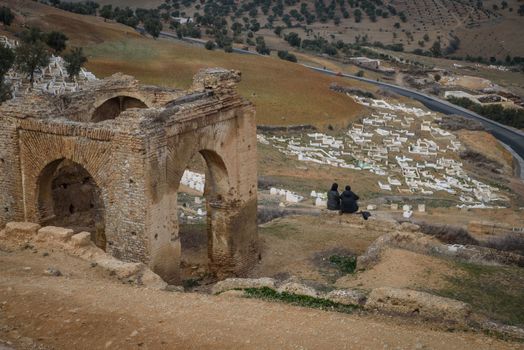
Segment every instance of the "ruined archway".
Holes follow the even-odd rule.
[[[106,246],[104,212],[104,207],[100,189],[90,174],[82,165],[67,159],[58,159],[48,164],[41,173],[38,179],[38,207],[40,220],[43,224],[70,228],[77,232],[85,231],[90,232],[93,242],[99,247],[105,250]]]
[[[219,212],[224,209],[224,204],[229,188],[229,181],[226,167],[220,156],[215,151],[203,150],[194,155],[190,160],[178,187],[177,198],[177,228],[181,246],[180,276],[183,282],[188,287],[207,282],[214,278],[212,269],[213,259],[213,245],[223,225],[223,220],[217,219],[221,217]]]
[[[114,119],[124,111],[131,108],[147,108],[147,106],[144,102],[139,99],[133,97],[127,96],[117,96],[107,100],[97,107],[93,113],[91,120],[93,122],[99,122],[107,120]]]

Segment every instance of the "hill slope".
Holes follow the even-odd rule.
[[[313,39],[316,35],[333,42],[340,40],[349,43],[366,41],[370,43],[380,42],[385,45],[402,45],[405,51],[428,50],[436,41],[448,53],[457,56],[481,56],[488,59],[492,56],[502,60],[508,56],[524,56],[524,43],[519,36],[524,17],[524,6],[520,0],[371,0],[307,1],[288,0],[283,2],[275,1],[248,1],[232,2],[217,0],[204,4],[197,0],[173,1],[169,0],[162,4],[162,11],[178,17],[194,17],[210,15],[211,22],[223,17],[228,23],[228,30],[235,21],[245,26],[242,40],[246,41],[248,29],[258,34],[276,37],[272,29],[279,27],[285,28],[282,33],[296,32],[304,39]],[[132,1],[112,0],[99,0],[100,4],[127,5],[133,7],[153,8],[163,2],[160,0],[136,0]],[[254,21],[262,27],[259,32]]]
[[[345,125],[356,117],[362,109],[348,97],[330,90],[329,85],[335,81],[342,82],[342,78],[330,77],[315,73],[299,65],[271,57],[249,56],[207,50],[187,44],[165,40],[155,40],[138,35],[132,28],[96,17],[75,14],[30,1],[3,0],[0,4],[6,4],[15,10],[17,16],[14,26],[5,28],[9,35],[21,30],[22,26],[34,25],[46,30],[61,30],[70,38],[69,46],[83,46],[89,55],[88,68],[100,77],[108,76],[116,72],[122,72],[135,76],[144,83],[184,88],[189,86],[192,77],[199,68],[217,66],[240,70],[244,76],[239,88],[240,93],[256,104],[259,124],[314,124],[318,125],[337,124]]]

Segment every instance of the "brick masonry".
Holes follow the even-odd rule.
[[[221,277],[243,275],[256,262],[258,255],[256,217],[257,178],[256,167],[256,128],[254,107],[239,96],[235,89],[241,75],[237,72],[216,68],[204,70],[196,74],[190,91],[172,90],[140,85],[131,77],[119,74],[100,81],[92,82],[88,89],[58,97],[35,92],[4,103],[0,109],[0,227],[11,221],[29,221],[39,223],[53,213],[50,192],[53,170],[65,158],[81,165],[93,178],[100,190],[108,252],[121,260],[144,262],[167,281],[177,281],[181,255],[177,216],[177,192],[181,177],[190,159],[198,152],[204,157],[207,167],[205,194],[207,198],[208,224],[208,247],[211,270]],[[102,113],[116,110],[118,117],[104,120]]]

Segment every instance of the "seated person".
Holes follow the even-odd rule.
[[[338,191],[338,185],[337,183],[333,183],[330,191],[328,191],[327,196],[327,209],[330,210],[340,210],[340,195]]]
[[[344,192],[340,195],[341,205],[340,212],[343,213],[354,213],[358,212],[359,208],[357,202],[359,198],[359,196],[352,192],[350,186],[346,186]]]

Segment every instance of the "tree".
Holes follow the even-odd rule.
[[[269,55],[270,53],[270,49],[266,47],[265,41],[263,37],[262,36],[258,36],[257,38],[256,36],[256,51],[261,54],[264,55]]]
[[[5,82],[5,75],[14,64],[15,57],[14,52],[10,48],[0,45],[0,103],[5,101],[11,97],[11,89],[10,85]]]
[[[2,6],[0,9],[0,22],[7,26],[10,26],[15,17],[10,8],[6,7],[7,6]]]
[[[290,32],[289,34],[285,35],[285,40],[292,46],[296,47],[300,47],[301,43],[301,39],[299,35],[298,34],[294,32]]]
[[[74,47],[68,54],[64,55],[65,67],[70,79],[73,80],[78,76],[84,64],[88,61],[86,56],[85,56],[81,47]]]
[[[289,51],[280,50],[279,52],[278,50],[278,57],[281,59],[286,60],[292,62],[297,62],[297,59],[295,55],[291,53],[287,52]]]
[[[25,43],[29,44],[33,44],[38,42],[40,41],[44,41],[44,34],[39,28],[35,27],[32,27],[27,30],[23,32],[21,36],[21,40]]]
[[[435,41],[430,49],[430,51],[434,57],[439,57],[442,55],[442,51],[440,42],[439,41]]]
[[[108,4],[110,5],[105,5],[101,8],[99,12],[100,16],[104,18],[105,19],[112,19],[114,15],[113,12],[112,5]]]
[[[437,82],[439,82],[441,80],[441,76],[439,74],[435,74],[434,76],[434,80]]]
[[[48,46],[52,49],[53,49],[55,53],[58,53],[66,49],[66,43],[68,40],[68,38],[64,33],[56,31],[53,31],[45,35],[45,41]]]
[[[13,51],[8,47],[1,45],[0,46],[0,79],[3,79],[5,75],[10,70],[14,63],[15,59],[15,55]]]
[[[41,41],[39,40],[33,43],[24,42],[15,49],[15,66],[18,71],[28,76],[30,81],[31,87],[33,87],[34,81],[34,73],[36,69],[41,68],[49,64],[50,56],[47,46]]]
[[[208,40],[205,44],[205,48],[208,50],[213,50],[215,47],[215,45],[213,41],[212,40]]]
[[[144,28],[148,34],[149,33],[155,39],[159,37],[161,30],[162,32],[162,24],[158,18],[149,17],[145,20],[144,24]]]
[[[356,9],[354,12],[355,22],[359,23],[360,21],[361,23],[362,15],[362,11],[360,9]]]

